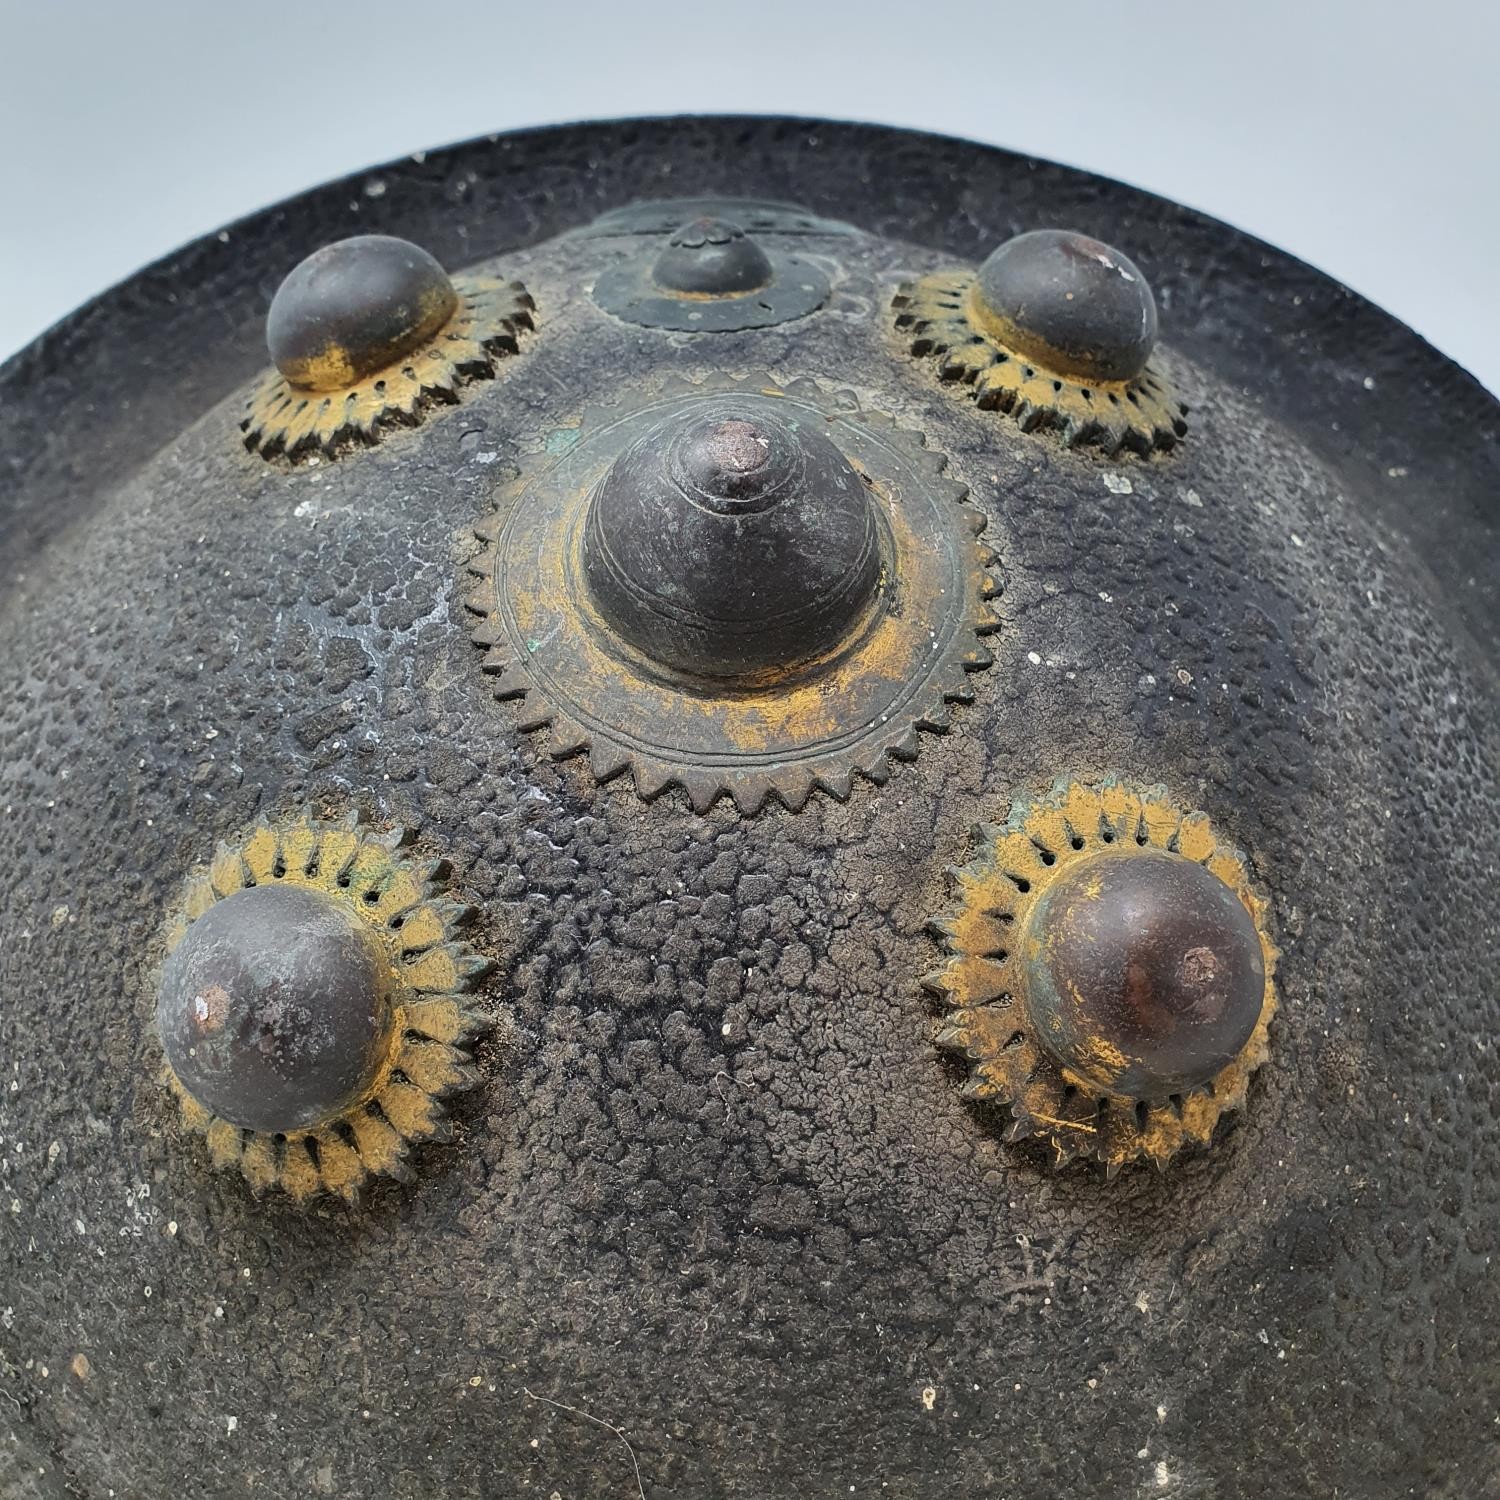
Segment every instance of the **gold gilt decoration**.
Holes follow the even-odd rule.
[[[279,1187],[301,1202],[325,1191],[352,1202],[369,1179],[382,1174],[410,1181],[409,1152],[415,1143],[449,1138],[450,1130],[442,1100],[477,1083],[468,1044],[489,1023],[467,1005],[465,994],[490,963],[456,935],[473,910],[439,893],[440,862],[423,861],[405,851],[406,830],[374,831],[350,816],[329,822],[305,813],[284,824],[259,821],[242,843],[221,844],[208,869],[193,876],[167,934],[168,952],[175,952],[197,921],[234,894],[264,886],[295,887],[321,894],[374,941],[390,1016],[373,1076],[351,1101],[310,1129],[274,1133],[241,1128],[205,1109],[167,1063],[164,1079],[178,1099],[184,1126],[202,1135],[215,1166],[240,1170],[257,1194]]]
[[[803,380],[781,386],[767,377],[713,377],[697,385],[673,377],[653,400],[586,412],[559,456],[540,462],[506,491],[500,510],[474,527],[482,548],[468,566],[478,582],[464,601],[476,619],[471,631],[499,700],[516,702],[519,730],[549,730],[552,758],[582,756],[599,782],[630,772],[638,795],[649,801],[676,785],[699,813],[729,795],[744,815],[756,814],[770,798],[796,812],[816,789],[844,801],[856,774],[883,784],[891,761],[916,757],[920,731],[945,732],[951,723],[949,704],[973,699],[969,678],[994,660],[980,638],[999,628],[996,554],[981,538],[986,518],[966,502],[966,488],[944,474],[946,459],[884,416]],[[753,681],[724,684],[688,679],[641,658],[602,618],[581,582],[589,499],[620,453],[663,422],[690,421],[701,402],[726,392],[742,400],[746,416],[769,410],[826,435],[857,469],[873,500],[885,550],[879,601],[846,643],[794,675],[767,673]]]
[[[240,426],[247,448],[267,458],[281,456],[294,461],[315,454],[331,455],[356,444],[373,444],[390,427],[419,425],[432,407],[457,404],[467,384],[495,377],[501,359],[519,352],[521,334],[534,328],[535,303],[521,283],[454,277],[457,306],[451,317],[424,343],[395,362],[341,388],[322,391],[298,388],[274,367],[256,383]]]
[[[1110,779],[1097,786],[1058,783],[1044,799],[1015,806],[1006,824],[978,826],[974,860],[949,872],[957,895],[957,908],[930,925],[949,955],[943,966],[922,981],[948,1008],[935,1033],[938,1044],[966,1059],[970,1071],[964,1097],[1005,1106],[1012,1118],[1005,1135],[1009,1141],[1034,1136],[1046,1143],[1058,1168],[1077,1158],[1096,1160],[1111,1178],[1129,1161],[1146,1158],[1160,1168],[1182,1148],[1209,1143],[1222,1116],[1243,1106],[1250,1076],[1268,1057],[1268,1030],[1277,1005],[1273,974],[1279,953],[1267,931],[1267,902],[1253,889],[1243,854],[1219,838],[1206,815],[1179,808],[1160,786],[1139,790]],[[1083,862],[1109,855],[1121,861],[1150,851],[1167,851],[1203,866],[1231,891],[1255,925],[1264,977],[1259,1015],[1237,1056],[1201,1086],[1149,1101],[1112,1092],[1057,1060],[1046,1044],[1046,1028],[1028,1005],[1028,983],[1047,938],[1030,921],[1045,893]],[[1075,992],[1064,1003],[1084,1004]],[[1114,1050],[1095,1040],[1100,1053]]]
[[[1151,364],[1132,379],[1087,381],[1048,368],[1035,357],[1008,347],[996,330],[999,321],[975,297],[978,278],[972,271],[950,269],[902,285],[893,301],[896,328],[908,336],[911,354],[936,360],[939,377],[962,388],[981,409],[1007,412],[1026,431],[1055,428],[1067,446],[1093,444],[1112,454],[1124,448],[1143,454],[1172,447],[1187,433],[1187,407],[1173,395],[1164,376]]]

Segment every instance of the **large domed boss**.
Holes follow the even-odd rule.
[[[468,600],[500,699],[521,701],[519,728],[551,728],[551,753],[560,759],[586,750],[593,775],[606,780],[629,768],[644,798],[680,784],[700,811],[727,793],[748,813],[771,796],[799,808],[814,788],[845,798],[855,772],[883,781],[890,759],[915,755],[918,730],[946,728],[949,702],[971,697],[966,676],[991,661],[977,637],[995,628],[993,554],[977,540],[983,522],[919,439],[807,382],[786,388],[755,378],[676,387],[628,412],[590,412],[560,458],[521,478],[495,518],[476,527],[485,549],[471,567],[481,582]]]
[[[324,245],[295,266],[277,289],[267,316],[266,341],[275,367],[253,389],[241,427],[247,447],[267,457],[302,458],[313,452],[334,455],[356,442],[371,443],[392,426],[418,424],[433,406],[457,403],[466,384],[494,376],[499,359],[519,352],[519,334],[534,327],[535,304],[521,282],[500,283],[484,278],[450,277],[431,254],[409,241],[386,235],[362,235]]]
[[[826,656],[857,634],[876,603],[892,544],[877,502],[853,466],[826,435],[773,404],[723,396],[706,399],[687,415],[669,417],[651,428],[615,460],[591,496],[583,540],[583,562],[589,597],[618,636],[663,667],[686,675],[729,683],[776,680]]]
[[[1170,448],[1186,434],[1186,407],[1173,395],[1165,376],[1151,363],[1158,335],[1158,309],[1146,277],[1128,256],[1095,238],[1074,231],[1044,229],[1018,235],[997,247],[977,270],[939,271],[901,286],[894,300],[896,327],[908,338],[911,354],[935,359],[941,379],[956,386],[983,408],[1010,413],[1026,431],[1055,427],[1069,446],[1091,442],[1112,453],[1124,447],[1141,453]]]
[[[192,878],[172,931],[157,996],[156,1023],[170,1082],[190,1128],[203,1133],[215,1164],[238,1167],[258,1192],[277,1185],[301,1200],[326,1191],[353,1200],[372,1175],[411,1176],[405,1160],[412,1145],[448,1134],[441,1099],[476,1082],[466,1044],[485,1025],[463,996],[488,963],[457,936],[469,910],[439,895],[435,866],[413,860],[403,851],[404,830],[380,834],[349,819],[333,822],[305,815],[285,823],[260,822],[241,843],[222,845],[207,871]]]
[[[1220,839],[1203,813],[1185,812],[1158,787],[1137,791],[1113,779],[1097,786],[1063,784],[1033,803],[1019,805],[1005,825],[980,829],[976,857],[955,876],[962,904],[933,925],[949,952],[948,962],[924,982],[948,1007],[937,1041],[966,1058],[971,1070],[965,1096],[1008,1108],[1010,1140],[1034,1135],[1046,1143],[1057,1166],[1082,1156],[1102,1163],[1111,1177],[1131,1159],[1146,1158],[1161,1166],[1183,1147],[1208,1143],[1224,1115],[1242,1105],[1250,1075],[1267,1057],[1269,1023],[1277,1005],[1273,981],[1277,952],[1267,932],[1267,905],[1251,883],[1244,855]]]

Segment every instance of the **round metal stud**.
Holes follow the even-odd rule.
[[[908,337],[911,354],[936,359],[939,375],[984,409],[1009,413],[1025,431],[1054,427],[1067,445],[1096,444],[1112,454],[1124,447],[1142,454],[1175,446],[1187,433],[1186,408],[1152,360],[1158,334],[1157,304],[1144,276],[1130,259],[1094,238],[1070,231],[1047,229],[1021,234],[998,247],[978,269],[941,270],[901,286],[893,301],[896,327]]]
[[[1163,1100],[1204,1085],[1231,1063],[1249,1040],[1260,1017],[1265,989],[1265,965],[1254,921],[1232,889],[1202,865],[1173,852],[1151,849],[1121,852],[1118,846],[1070,864],[1065,874],[1047,886],[1032,909],[1020,945],[1026,961],[1026,1007],[1039,1041],[1066,1071],[1098,1091],[1133,1100]]]
[[[768,285],[775,274],[770,260],[762,248],[737,224],[725,220],[703,217],[689,222],[673,233],[653,264],[652,277],[657,286],[674,293],[703,296],[741,295]]]
[[[268,458],[283,456],[294,461],[315,451],[332,458],[357,443],[372,444],[390,427],[418,425],[433,406],[457,404],[470,383],[495,376],[500,358],[518,353],[520,335],[534,327],[534,302],[520,282],[502,283],[464,276],[450,279],[434,258],[415,244],[387,236],[358,236],[322,247],[293,268],[275,295],[267,318],[267,341],[275,366],[252,389],[240,427],[246,447]]]
[[[825,655],[857,629],[880,589],[882,550],[877,509],[863,481],[829,438],[768,402],[721,395],[674,415],[651,428],[616,459],[591,498],[583,545],[584,572],[594,603],[621,636],[658,663],[692,676],[743,681],[789,670]]]
[[[807,256],[762,246],[735,221],[703,215],[681,224],[658,254],[636,254],[599,275],[592,293],[597,304],[615,317],[647,327],[684,332],[724,332],[767,327],[804,317],[824,304],[831,290],[827,274]]]
[[[477,1081],[465,1044],[487,1023],[467,1006],[462,994],[489,965],[457,935],[470,910],[438,893],[436,865],[414,860],[403,851],[404,830],[376,833],[351,817],[329,822],[306,814],[279,825],[260,821],[240,843],[222,844],[208,868],[191,879],[171,926],[156,1012],[168,1083],[177,1096],[185,1126],[204,1135],[214,1164],[239,1169],[257,1192],[278,1186],[300,1200],[327,1191],[353,1201],[372,1175],[411,1176],[406,1159],[412,1144],[449,1134],[441,1099]]]
[[[393,236],[371,235],[343,239],[314,251],[288,274],[273,298],[267,320],[266,338],[272,359],[289,384],[300,390],[321,392],[343,389],[409,354],[431,338],[457,311],[459,294],[439,263],[421,247]]]
[[[1243,1107],[1251,1074],[1267,1059],[1269,1027],[1277,1006],[1273,976],[1278,953],[1267,931],[1268,905],[1252,886],[1244,856],[1217,836],[1206,816],[1179,808],[1160,787],[1137,790],[1110,779],[1098,785],[1060,783],[1036,802],[1017,804],[1005,825],[980,827],[974,860],[954,873],[961,905],[932,924],[949,953],[947,963],[923,982],[950,1007],[936,1040],[968,1061],[965,1097],[1005,1105],[1013,1117],[1006,1138],[1037,1137],[1049,1145],[1057,1166],[1081,1156],[1101,1162],[1110,1176],[1139,1157],[1162,1165],[1181,1149],[1210,1142],[1223,1115]]]
[[[846,237],[858,232],[847,222],[819,217],[799,205],[775,200],[737,198],[685,197],[639,201],[607,211],[577,233],[592,238],[670,235],[689,222],[699,218],[726,219],[743,226],[749,234],[782,237]]]
[[[1143,373],[1158,336],[1158,317],[1155,299],[1143,274],[1127,256],[1094,238],[1070,231],[1045,229],[1019,235],[997,248],[983,263],[970,293],[973,320],[1004,345],[1054,372],[1087,381],[1130,381]]]
[[[168,961],[159,994],[157,1020],[166,1057],[185,1088],[206,1108],[238,1127],[275,1133],[311,1128],[333,1118],[375,1080],[387,1049],[391,1012],[375,942],[362,925],[327,897],[307,888],[271,884],[242,890],[214,906],[190,930]]]

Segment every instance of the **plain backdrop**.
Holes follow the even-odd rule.
[[[1375,299],[1500,392],[1500,321],[1494,282],[1500,220],[1500,0],[1307,0],[1009,3],[779,0],[484,3],[479,0],[363,0],[357,5],[0,0],[0,360],[91,295],[186,241],[302,188],[397,156],[481,134],[576,118],[707,111],[815,114],[919,127],[989,141],[1114,176],[1202,209],[1290,250]]]

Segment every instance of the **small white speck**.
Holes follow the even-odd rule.
[[[364,191],[366,196],[370,198],[379,198],[385,195],[387,186],[383,179],[372,178],[365,184]]]
[[[1376,386],[1375,378],[1368,376],[1363,379],[1363,387],[1367,390],[1374,390]]]
[[[1184,493],[1182,497],[1184,503],[1194,508],[1203,508],[1203,501],[1195,489],[1189,488]]]
[[[1106,591],[1099,591],[1098,598],[1105,603],[1113,603],[1113,595]]]
[[[1028,661],[1032,664],[1038,666],[1042,664],[1042,658],[1037,652],[1033,651],[1028,653]]]
[[[1103,481],[1106,488],[1114,494],[1125,495],[1133,493],[1133,486],[1129,478],[1123,475],[1107,472],[1103,476]]]
[[[474,462],[481,465],[488,465],[493,464],[497,460],[499,456],[498,452],[486,450],[486,451],[477,452],[474,456]]]
[[[1290,533],[1290,540],[1294,546],[1300,548],[1304,545],[1303,540],[1296,532]]]
[[[935,1388],[929,1385],[922,1389],[920,1398],[923,1408],[929,1412],[934,1409],[937,1393]]]
[[[238,1424],[238,1420],[236,1416],[230,1415],[225,1416],[226,1426],[226,1430],[228,1434],[232,1434],[236,1431]]]

